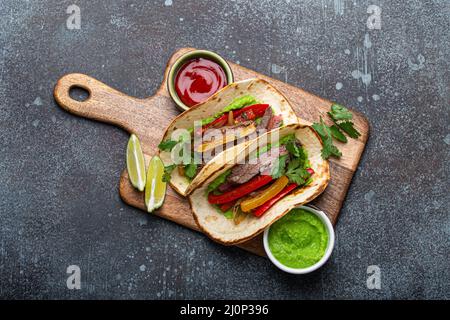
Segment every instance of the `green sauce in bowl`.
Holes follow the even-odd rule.
[[[315,264],[324,256],[327,249],[329,238],[326,226],[316,214],[303,209],[293,209],[287,214],[271,226],[268,235],[268,242],[271,253],[280,263],[288,267],[301,269],[310,267]]]

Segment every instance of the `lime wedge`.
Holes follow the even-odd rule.
[[[156,209],[162,206],[165,197],[166,187],[166,182],[163,182],[162,179],[164,172],[164,165],[161,159],[157,156],[153,156],[150,161],[147,172],[147,179],[145,189],[145,203],[147,207],[148,212],[152,212]]]
[[[145,171],[145,162],[139,140],[133,133],[128,141],[127,150],[127,167],[129,178],[133,186],[140,191],[144,191],[145,184],[146,180]]]

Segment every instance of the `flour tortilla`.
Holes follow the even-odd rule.
[[[294,124],[270,132],[254,140],[243,149],[243,154],[248,154],[257,147],[256,145],[264,146],[271,137],[277,135],[281,138],[287,135],[294,133],[296,138],[307,151],[311,166],[315,173],[312,176],[313,182],[305,187],[296,190],[279,201],[259,218],[255,217],[250,213],[240,224],[236,225],[232,219],[228,219],[207,201],[206,191],[209,184],[222,173],[234,166],[235,161],[222,162],[219,170],[215,171],[205,170],[202,178],[203,180],[191,194],[189,200],[195,219],[200,228],[212,239],[220,243],[227,245],[234,245],[249,240],[257,235],[296,206],[304,204],[311,201],[323,192],[328,184],[330,177],[329,163],[321,157],[322,142],[316,133],[310,126],[303,124]]]
[[[195,120],[196,121],[210,117],[220,112],[236,98],[246,95],[250,95],[256,98],[256,100],[270,105],[276,115],[280,115],[283,121],[283,125],[297,123],[297,117],[291,106],[285,97],[276,89],[270,85],[267,81],[260,79],[249,79],[230,84],[219,91],[204,102],[193,107],[176,117],[168,127],[165,132],[162,140],[169,139],[175,130],[192,128]],[[170,184],[173,189],[183,196],[188,195],[202,180],[206,171],[214,172],[220,169],[215,162],[220,162],[217,157],[224,157],[220,154],[208,162],[190,183],[187,178],[179,174],[177,169],[172,172]],[[171,153],[166,151],[160,151],[159,155],[163,162],[167,165],[172,163],[171,157]],[[233,152],[238,152],[243,146],[239,145],[231,148],[240,147]]]

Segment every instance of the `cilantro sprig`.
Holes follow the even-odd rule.
[[[326,112],[334,124],[328,127],[320,116],[320,123],[314,123],[312,126],[321,138],[323,143],[323,146],[321,154],[323,159],[327,159],[331,156],[338,158],[342,156],[341,152],[333,143],[333,138],[341,142],[346,143],[348,140],[344,133],[346,133],[350,138],[357,139],[361,134],[354,127],[354,123],[352,122],[353,114],[344,106],[337,104],[333,104],[329,112]]]
[[[186,147],[184,143],[189,140],[191,135],[185,134],[180,136],[177,140],[168,139],[161,142],[158,147],[161,151],[165,151],[172,152],[172,151],[176,145],[180,144],[180,148],[178,151],[178,156],[183,157]],[[195,155],[191,154],[190,158],[186,161],[179,165],[183,167],[184,176],[189,180],[193,179],[197,173],[198,167],[194,160]],[[177,167],[177,164],[171,164],[164,167],[164,173],[162,179],[163,182],[169,182],[171,178],[172,171]]]
[[[331,107],[331,111],[328,112],[328,114],[332,119],[336,121],[347,120],[351,120],[353,116],[351,112],[345,107],[341,105],[337,104],[333,104]]]
[[[197,164],[190,162],[184,166],[184,173],[187,178],[191,180],[194,178],[197,172]]]
[[[167,151],[171,152],[174,147],[178,144],[181,143],[181,144],[186,142],[187,141],[191,138],[189,134],[183,134],[179,136],[178,140],[173,140],[169,138],[169,139],[162,141],[159,143],[158,148],[162,151]]]
[[[175,163],[164,167],[164,172],[162,177],[162,181],[165,182],[169,182],[171,178],[171,174],[176,167]]]
[[[333,125],[329,127],[332,137],[337,140],[341,142],[345,143],[348,141],[347,137],[343,134],[337,125]]]
[[[336,134],[339,129],[343,130],[346,134],[352,138],[357,139],[361,135],[354,127],[354,123],[351,121],[353,117],[352,113],[345,107],[336,103],[331,106],[331,110],[328,114],[335,124],[332,129]],[[335,138],[339,140],[336,136]],[[346,142],[345,140],[341,142]],[[336,135],[339,136],[339,134]]]
[[[314,130],[318,133],[322,140],[323,146],[321,153],[323,159],[327,159],[331,156],[337,157],[338,158],[342,156],[342,154],[339,150],[333,143],[332,138],[332,134],[331,130],[324,122],[321,116],[320,118],[320,123],[314,123],[312,126]]]
[[[343,131],[350,137],[354,139],[356,139],[361,135],[354,127],[354,123],[351,121],[344,121],[342,122],[335,122],[338,127]]]
[[[301,186],[307,184],[311,177],[311,173],[306,170],[310,165],[307,153],[305,149],[295,143],[295,136],[288,136],[288,138],[284,137],[279,141],[282,141],[286,148],[289,153],[281,156],[277,159],[272,168],[271,175],[274,179],[276,179],[284,175],[288,178],[290,182]],[[289,157],[291,159],[287,161]]]
[[[277,179],[284,175],[285,171],[286,163],[288,156],[287,154],[281,156],[276,159],[274,164],[272,168],[271,175],[274,179]]]
[[[169,140],[162,141],[158,146],[159,149],[163,151],[172,151],[173,147],[174,149],[175,145],[177,145],[179,141],[172,140],[168,139]]]
[[[288,170],[286,171],[286,175],[289,179],[291,182],[295,183],[300,186],[304,185],[309,179],[311,175],[306,169],[301,167],[293,168],[289,168],[289,166],[288,165]]]

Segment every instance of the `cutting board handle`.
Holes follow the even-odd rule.
[[[65,75],[58,80],[54,90],[54,96],[58,104],[67,111],[80,116],[96,120],[113,124],[123,128],[129,132],[134,134],[132,124],[140,121],[142,108],[146,107],[143,100],[128,96],[85,74],[73,73]],[[74,100],[70,95],[70,91],[74,88],[81,88],[87,91],[89,95],[87,99],[83,101]]]

